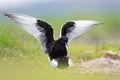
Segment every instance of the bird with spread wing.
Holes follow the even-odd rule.
[[[41,43],[43,51],[44,51],[44,53],[48,54],[49,58],[49,62],[50,66],[54,68],[58,66],[60,61],[62,60],[63,61],[67,63],[69,67],[70,66],[73,66],[73,62],[72,61],[67,54],[67,49],[66,47],[69,42],[76,37],[81,35],[87,31],[92,27],[96,25],[101,24],[101,22],[99,22],[91,20],[84,20],[70,21],[66,22],[61,28],[60,33],[60,38],[58,40],[54,40],[53,35],[53,27],[52,29],[51,25],[44,21],[33,17],[21,14],[15,13],[5,13],[5,16],[8,16],[10,18],[19,25],[26,31],[33,36]]]

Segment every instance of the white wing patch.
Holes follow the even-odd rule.
[[[33,17],[21,14],[15,13],[7,13],[9,14],[4,14],[7,16],[17,23],[19,25],[26,31],[33,36],[38,40],[39,40],[42,45],[42,47],[45,53],[46,51],[47,50],[45,44],[46,46],[46,40],[45,42],[46,38],[47,37],[45,37],[43,32],[40,32],[37,28],[38,25],[36,24],[38,19]],[[41,29],[43,29],[42,27]]]
[[[89,20],[81,20],[77,21],[72,21],[75,22],[74,27],[74,29],[70,32],[65,35],[67,36],[69,41],[80,35],[81,35],[87,31],[92,27],[95,25],[100,24],[102,24],[100,22]]]
[[[37,19],[33,17],[21,14],[15,13],[10,13],[8,14],[4,14],[7,16],[17,23],[19,25],[26,31],[30,34],[34,36],[34,37],[38,39],[38,37],[41,33],[39,31],[36,27],[36,23]]]

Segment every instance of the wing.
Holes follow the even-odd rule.
[[[68,42],[69,41],[75,38],[76,37],[81,35],[87,31],[92,27],[98,24],[101,24],[101,22],[94,21],[90,20],[79,20],[77,21],[70,21],[64,24],[61,29],[60,37],[65,36],[68,38]]]
[[[47,45],[53,41],[54,41],[53,34],[53,30],[51,26],[47,23],[43,21],[33,17],[21,14],[15,13],[6,13],[5,16],[7,16],[12,19],[12,20],[18,24],[26,31],[33,36],[38,40],[39,40],[45,53],[48,53],[47,50],[48,52]]]

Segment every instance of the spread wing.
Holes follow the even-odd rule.
[[[51,26],[47,23],[43,21],[33,17],[21,14],[15,13],[6,13],[5,16],[7,16],[12,19],[12,20],[18,24],[26,31],[33,36],[38,40],[39,40],[45,53],[48,53],[47,45],[53,41],[54,41],[53,34],[53,30]]]
[[[80,20],[76,21],[70,21],[64,24],[61,29],[60,37],[65,36],[69,39],[67,40],[70,41],[76,37],[81,35],[87,31],[92,27],[98,24],[101,24],[101,22],[94,21],[90,20]]]

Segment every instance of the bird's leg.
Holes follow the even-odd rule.
[[[71,59],[67,56],[64,57],[64,58],[68,63],[69,67],[72,67],[73,65],[73,63]]]

